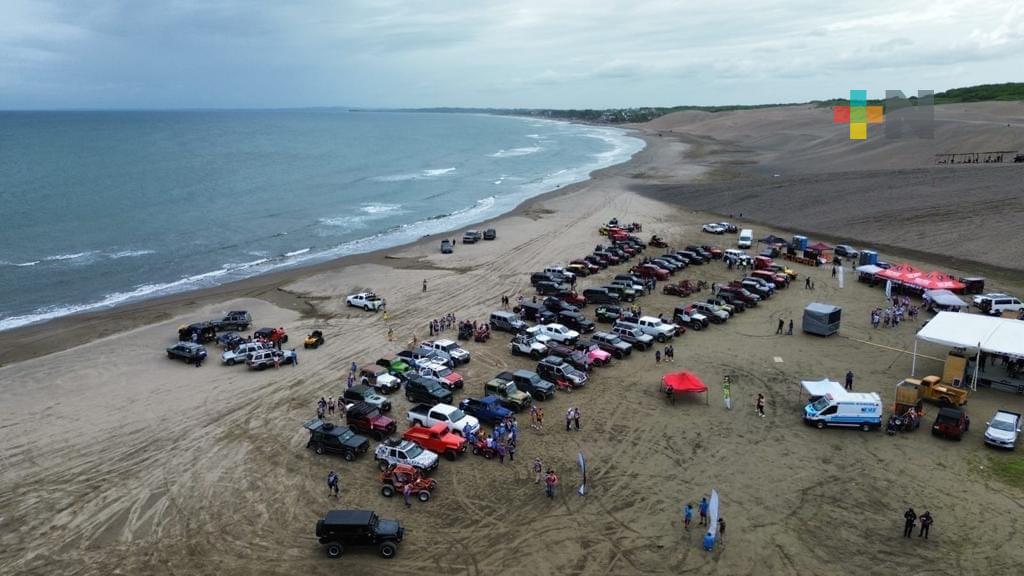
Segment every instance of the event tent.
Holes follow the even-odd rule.
[[[864,274],[874,275],[885,269],[873,264],[867,264],[856,267],[857,272]]]
[[[966,285],[952,276],[936,271],[932,271],[913,279],[908,282],[910,284],[926,290],[963,290]]]
[[[917,333],[912,364],[912,376],[916,371],[917,342],[921,340],[954,348],[960,348],[975,352],[980,356],[981,352],[1006,355],[1018,358],[1024,358],[1024,321],[1014,319],[953,312],[940,312]],[[979,362],[975,360],[975,372],[971,387],[976,388]]]
[[[813,398],[823,397],[827,394],[839,395],[845,393],[845,388],[838,382],[826,378],[819,381],[801,381],[802,386],[809,396]]]
[[[924,299],[943,309],[948,308],[953,308],[958,309],[963,308],[967,308],[968,304],[962,300],[951,291],[944,289],[935,289],[931,290],[926,290],[923,295]]]
[[[662,379],[662,387],[665,392],[669,394],[682,393],[698,393],[702,392],[707,393],[708,389],[706,385],[695,375],[691,372],[683,371],[684,372],[669,373],[664,375]]]
[[[820,252],[831,250],[834,248],[830,245],[820,241],[807,247],[808,249],[813,250]]]
[[[908,283],[922,274],[922,271],[908,264],[896,264],[890,268],[882,270],[876,273],[876,276],[883,279],[904,283]]]

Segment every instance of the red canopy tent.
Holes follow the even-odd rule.
[[[896,264],[890,268],[879,271],[875,275],[880,278],[908,284],[914,279],[922,275],[922,272],[909,264]]]
[[[817,251],[821,252],[834,249],[833,247],[823,242],[820,241],[812,245],[808,246],[808,249]]]
[[[702,392],[707,393],[708,389],[706,385],[695,375],[690,372],[684,371],[682,372],[665,374],[662,379],[662,390],[674,400],[675,393],[698,393]]]
[[[965,284],[959,281],[952,276],[936,271],[931,271],[913,279],[908,283],[926,290],[949,290],[954,292],[961,291],[965,288]]]

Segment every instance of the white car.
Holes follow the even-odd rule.
[[[384,304],[384,300],[371,292],[365,292],[351,295],[346,298],[346,304],[349,306],[360,308],[367,311],[375,311],[380,309]]]
[[[702,230],[705,232],[715,234],[724,234],[725,230],[720,224],[714,223],[710,223],[702,226]]]
[[[637,324],[644,333],[652,336],[660,343],[664,342],[668,339],[672,338],[676,335],[677,329],[676,325],[664,322],[662,322],[658,317],[644,316],[639,318]]]
[[[250,353],[262,350],[265,348],[264,344],[259,342],[246,342],[241,344],[236,348],[232,350],[228,350],[222,353],[222,362],[229,366],[235,365],[237,363],[245,363],[247,357]]]
[[[376,448],[374,455],[381,470],[385,470],[389,467],[399,464],[407,464],[423,471],[429,472],[437,468],[439,460],[436,453],[422,448],[418,445],[408,440],[387,440]]]
[[[580,334],[576,331],[572,330],[561,324],[555,323],[538,325],[527,328],[527,333],[536,336],[545,336],[556,342],[568,345],[574,345],[579,338]]]
[[[1018,436],[1021,431],[1021,414],[1008,411],[998,410],[990,421],[984,435],[984,442],[992,446],[1004,448],[1013,449]]]
[[[455,363],[465,364],[470,362],[471,358],[470,353],[455,342],[447,339],[441,339],[432,341],[424,342],[424,346],[429,347],[437,351],[445,353]]]

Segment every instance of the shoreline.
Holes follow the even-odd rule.
[[[662,138],[653,137],[638,126],[614,127],[627,135],[644,141],[644,147],[625,161],[592,171],[582,180],[550,190],[524,200],[509,211],[441,233],[424,236],[412,241],[386,248],[334,258],[320,262],[272,271],[210,287],[163,295],[95,310],[66,315],[0,332],[0,367],[72,348],[183,314],[188,310],[238,298],[258,298],[300,313],[311,312],[302,297],[289,293],[284,287],[302,278],[364,264],[378,264],[398,269],[413,268],[431,269],[435,267],[421,258],[412,258],[392,255],[438,242],[443,238],[460,237],[465,230],[484,227],[491,223],[524,215],[538,204],[568,194],[642,164],[645,158],[654,155],[659,147],[665,144]]]

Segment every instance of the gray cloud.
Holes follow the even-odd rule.
[[[1007,75],[1020,67],[1016,57],[1024,51],[1024,8],[1015,0],[980,3],[965,0],[837,3],[803,0],[781,2],[636,0],[520,0],[502,3],[437,0],[428,3],[394,0],[295,0],[275,3],[234,0],[166,0],[159,2],[127,2],[123,0],[7,0],[0,8],[0,108],[121,107],[249,107],[331,105],[374,106],[493,106],[590,107],[795,101],[844,95],[850,87],[912,90],[1014,80]]]

